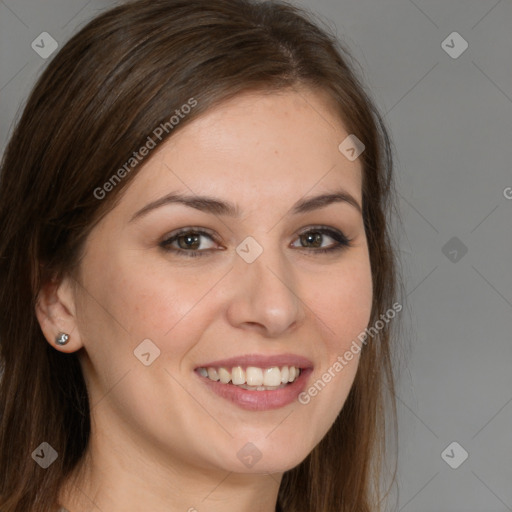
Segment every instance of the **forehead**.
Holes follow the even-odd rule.
[[[338,145],[349,135],[335,109],[334,102],[325,93],[304,89],[268,93],[254,92],[241,94],[212,108],[182,128],[162,143],[145,163],[126,193],[126,201],[139,208],[146,202],[171,191],[193,194],[206,194],[227,199],[238,204],[242,211],[249,208],[258,197],[267,208],[289,200],[293,202],[310,191],[318,193],[342,186],[361,203],[362,170],[359,160],[350,161],[339,152]]]

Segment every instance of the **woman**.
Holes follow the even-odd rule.
[[[3,512],[50,511],[230,511],[342,512],[379,510],[384,450],[385,399],[394,418],[391,331],[401,305],[396,301],[397,275],[387,216],[392,209],[392,159],[388,135],[376,108],[348,64],[350,56],[304,12],[286,3],[242,0],[141,0],[123,4],[98,16],[62,47],[37,82],[5,152],[0,175],[0,259],[1,263],[0,332],[2,362],[0,444],[0,508]]]

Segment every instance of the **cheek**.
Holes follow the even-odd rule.
[[[371,267],[368,259],[360,258],[349,265],[341,266],[327,278],[316,279],[315,293],[311,295],[311,307],[317,318],[317,331],[324,335],[317,351],[321,364],[316,368],[307,388],[299,397],[299,403],[306,407],[309,415],[319,417],[317,435],[322,436],[327,432],[342,409],[353,383],[357,371],[361,349],[361,343],[357,338],[367,328],[371,313],[373,293],[372,286]]]
[[[144,254],[137,251],[128,251],[124,254],[117,254],[112,250],[113,257],[101,265],[97,263],[95,271],[89,274],[95,276],[92,286],[97,290],[98,295],[123,327],[135,337],[148,335],[161,336],[171,329],[175,323],[187,313],[200,298],[201,286],[197,283],[183,278],[177,270],[167,263],[152,260],[149,264]]]
[[[362,258],[352,264],[341,267],[337,271],[323,277],[314,284],[315,293],[312,299],[313,303],[311,307],[319,318],[323,321],[328,343],[328,349],[331,354],[346,350],[353,340],[367,327],[371,313],[373,295],[371,269],[369,260]]]
[[[113,339],[128,338],[132,352],[144,339],[151,339],[165,356],[166,351],[169,355],[169,363],[178,363],[182,357],[196,342],[212,321],[215,310],[207,294],[213,289],[221,276],[218,272],[213,274],[199,268],[195,271],[174,266],[163,258],[148,264],[146,255],[137,251],[126,251],[126,254],[116,254],[105,263],[96,265],[95,271],[89,271],[89,275],[93,277],[89,284],[102,308],[94,307],[94,312],[88,313],[99,313],[105,321],[109,323]],[[98,316],[93,316],[94,323],[99,325]]]

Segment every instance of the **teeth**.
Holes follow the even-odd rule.
[[[221,382],[225,384],[229,383],[231,379],[231,375],[229,371],[228,371],[224,368],[220,367],[222,368],[219,368],[218,373]]]
[[[199,374],[214,381],[219,381],[225,384],[231,383],[246,389],[255,389],[259,390],[274,389],[281,388],[297,379],[300,374],[300,369],[293,366],[289,366],[264,368],[248,366],[245,371],[241,366],[236,366],[229,370],[223,367],[216,368],[212,367],[198,369]]]
[[[277,386],[281,384],[281,370],[277,367],[274,367],[265,369],[264,373],[263,386]]]
[[[209,367],[207,371],[207,375],[203,375],[206,376],[207,376],[212,380],[216,381],[220,380],[220,378],[216,369],[212,367]],[[202,369],[201,367],[200,371]]]
[[[263,376],[263,372],[261,368],[253,367],[248,367],[246,371],[246,381],[247,385],[252,386],[262,386],[264,380]]]
[[[246,378],[244,370],[239,366],[238,367],[234,367],[232,368],[231,379],[233,384],[236,385],[245,384],[246,380]]]

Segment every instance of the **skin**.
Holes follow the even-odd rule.
[[[36,313],[45,336],[54,349],[69,352],[78,351],[91,402],[91,440],[85,462],[62,489],[60,503],[73,512],[100,511],[208,512],[274,511],[282,473],[298,465],[328,432],[345,401],[355,376],[360,356],[355,356],[307,406],[296,402],[274,410],[258,412],[244,410],[212,393],[193,372],[201,363],[238,355],[295,353],[309,358],[315,366],[307,387],[320,378],[368,324],[372,301],[372,281],[367,242],[361,212],[345,201],[294,216],[289,211],[297,199],[345,189],[362,205],[362,170],[359,158],[351,163],[337,148],[348,134],[325,94],[303,88],[269,94],[245,93],[218,106],[182,128],[156,150],[127,189],[119,204],[90,233],[77,280],[70,277],[41,290]],[[172,191],[211,196],[236,203],[242,212],[238,218],[203,212],[184,205],[165,205],[131,222],[136,211]],[[196,258],[165,251],[158,245],[176,230],[186,227],[207,228],[217,235],[219,243],[203,235],[199,240],[206,255]],[[319,224],[342,232],[351,240],[351,246],[331,253],[319,254],[314,242],[298,235]],[[150,366],[143,365],[132,353],[143,339],[151,339],[161,352]],[[234,250],[249,235],[263,248],[263,253],[250,265]],[[245,467],[236,454],[248,442],[255,444],[263,456],[252,468]],[[60,330],[71,334],[68,344],[59,348],[53,341]],[[337,244],[327,233],[319,242],[322,248]]]

